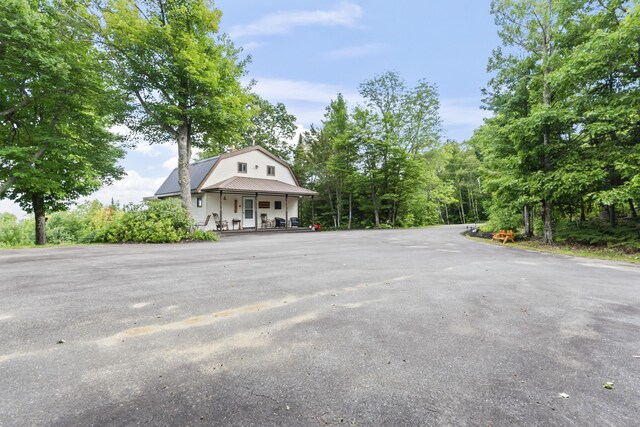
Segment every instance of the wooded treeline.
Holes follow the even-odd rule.
[[[408,87],[397,72],[386,72],[362,83],[358,90],[364,102],[351,110],[341,94],[328,106],[321,126],[313,128],[302,136],[294,152],[294,171],[304,185],[319,192],[317,204],[318,218],[323,225],[338,228],[369,227],[407,227],[441,223],[455,223],[476,222],[483,217],[482,197],[478,172],[478,162],[474,151],[452,141],[442,144],[438,94],[435,86],[420,80],[415,87]],[[303,217],[309,218],[309,212],[305,211]]]
[[[469,144],[477,149],[481,163],[483,187],[491,199],[488,205],[491,221],[498,228],[523,228],[527,236],[534,234],[534,225],[540,219],[542,238],[545,243],[553,242],[557,223],[572,221],[578,223],[598,217],[606,219],[615,228],[621,214],[637,224],[637,207],[640,195],[640,8],[635,1],[609,0],[494,0],[491,7],[504,45],[495,50],[488,66],[493,75],[485,92],[485,106],[495,114],[473,136]]]

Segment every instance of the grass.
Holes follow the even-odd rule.
[[[556,254],[580,257],[640,264],[640,253],[627,253],[621,248],[614,248],[598,247],[574,244],[558,243],[550,245],[546,245],[539,241],[534,240],[520,241],[504,244],[500,242],[492,240],[467,236],[469,239],[499,246],[510,246],[518,248]]]

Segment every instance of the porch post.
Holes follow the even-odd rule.
[[[288,228],[288,194],[285,194],[285,229]]]
[[[315,196],[311,196],[312,208],[312,224],[315,223]]]
[[[219,226],[221,232],[222,230],[222,202],[223,192],[224,191],[220,190],[219,199]]]
[[[254,212],[255,225],[255,229],[256,233],[258,230],[258,193],[255,193],[254,209],[255,213]]]

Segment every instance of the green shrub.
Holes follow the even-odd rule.
[[[199,229],[196,229],[191,236],[191,239],[195,240],[208,241],[215,241],[219,240],[218,236],[216,233]]]
[[[512,208],[511,206],[507,207],[502,207],[495,205],[488,207],[489,219],[486,227],[493,231],[498,230],[514,230],[514,231],[523,226],[523,218],[522,213]]]
[[[565,221],[556,223],[555,237],[558,242],[584,244],[594,246],[598,246],[614,248],[623,248],[632,251],[640,251],[640,225],[633,222],[622,222],[615,227],[611,227],[607,221],[593,220],[594,221],[576,222],[571,222]]]
[[[168,199],[170,200],[153,200],[137,205],[132,204],[125,207],[123,214],[113,213],[110,220],[111,224],[102,223],[100,236],[104,241],[111,242],[167,243],[177,242],[189,236],[190,219],[187,211],[183,209],[179,200]]]
[[[64,211],[60,212],[54,212],[48,216],[47,225],[47,242],[53,244],[78,243],[87,243],[92,241],[93,237],[92,228],[92,224],[89,216],[78,210],[68,212]]]
[[[34,244],[34,231],[33,220],[22,220],[18,221],[15,215],[8,213],[0,213],[0,246],[7,247]]]

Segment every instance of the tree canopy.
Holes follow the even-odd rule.
[[[240,139],[240,135],[250,116],[250,97],[239,81],[247,62],[239,59],[240,52],[226,35],[215,37],[219,30],[220,10],[214,8],[212,2],[204,0],[108,0],[103,10],[105,46],[115,66],[121,87],[130,95],[131,112],[128,122],[130,128],[141,133],[152,143],[176,141],[178,149],[178,176],[183,207],[191,214],[191,190],[189,168],[193,146],[204,147],[210,143],[220,146]]]
[[[0,197],[9,197],[27,211],[36,213],[36,243],[45,244],[45,212],[61,209],[81,196],[90,194],[106,183],[123,176],[123,171],[115,162],[124,156],[124,151],[119,145],[119,138],[109,130],[121,108],[117,101],[119,97],[112,89],[107,73],[105,58],[93,43],[93,33],[86,23],[92,19],[85,5],[79,2],[65,1],[7,0],[0,4],[0,72],[3,81],[0,87]]]
[[[474,136],[472,142],[482,156],[485,188],[492,196],[491,212],[495,222],[515,224],[515,212],[521,212],[529,236],[532,232],[532,212],[540,204],[543,223],[543,241],[553,242],[553,221],[562,217],[585,219],[587,210],[603,208],[612,225],[616,224],[616,211],[628,205],[632,216],[636,216],[634,203],[638,201],[639,149],[639,125],[640,7],[636,2],[617,0],[602,1],[544,0],[494,0],[491,7],[504,45],[495,51],[488,68],[495,74],[487,87],[485,103],[495,114]]]

